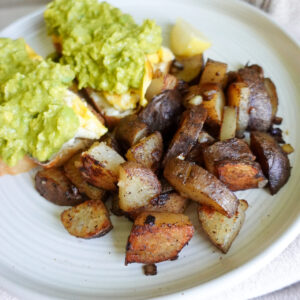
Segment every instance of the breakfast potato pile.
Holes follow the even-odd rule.
[[[102,236],[113,228],[104,202],[109,198],[112,204],[111,210],[115,215],[128,217],[133,223],[126,248],[126,264],[135,262],[149,264],[175,259],[183,247],[188,244],[194,233],[194,227],[184,212],[190,201],[197,202],[199,220],[204,232],[215,246],[226,254],[242,226],[248,206],[247,201],[238,199],[233,191],[268,187],[272,195],[278,192],[287,181],[290,175],[290,164],[287,154],[292,151],[291,145],[279,145],[284,143],[280,129],[273,126],[281,124],[282,119],[276,116],[278,104],[276,89],[271,79],[264,77],[263,69],[257,65],[247,65],[236,71],[227,72],[227,64],[208,59],[204,65],[202,54],[188,57],[178,56],[166,72],[156,73],[147,91],[148,105],[127,116],[116,116],[113,121],[109,119],[109,133],[81,152],[77,153],[61,167],[43,169],[36,174],[35,180],[36,188],[43,197],[56,204],[74,206],[61,213],[61,221],[70,234],[82,238],[90,238]],[[85,93],[89,96],[88,101],[93,104],[92,93]],[[156,275],[156,268],[150,265],[149,269]],[[105,117],[105,112],[98,107],[98,112]],[[250,144],[248,139],[250,131]]]

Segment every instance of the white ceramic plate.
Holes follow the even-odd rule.
[[[286,133],[285,139],[293,145],[296,150],[290,157],[293,168],[291,177],[287,185],[275,196],[271,197],[266,190],[249,190],[238,195],[247,199],[250,205],[244,227],[227,255],[223,255],[210,244],[199,227],[194,206],[190,207],[188,212],[196,228],[195,234],[189,245],[183,249],[178,260],[158,264],[158,276],[144,277],[140,264],[124,265],[124,251],[131,224],[124,218],[111,217],[115,229],[101,239],[83,240],[70,236],[64,229],[59,219],[59,215],[63,208],[52,204],[40,197],[33,187],[32,173],[13,177],[6,176],[0,179],[0,286],[9,292],[24,299],[62,298],[67,299],[138,299],[163,296],[173,299],[180,297],[203,299],[224,288],[236,283],[257,270],[279,253],[299,232],[300,219],[299,215],[300,209],[299,193],[300,189],[300,162],[299,158],[300,140],[299,132],[300,124],[300,72],[299,47],[288,36],[261,13],[242,3],[234,1],[158,0],[145,1],[131,0],[113,0],[111,3],[130,13],[139,21],[145,18],[153,18],[163,27],[165,40],[167,45],[170,26],[174,23],[177,17],[182,17],[205,33],[212,40],[213,46],[205,55],[229,63],[230,69],[235,69],[248,62],[262,65],[267,76],[272,78],[277,87],[280,100],[279,113],[284,119],[282,127]],[[46,33],[41,11],[15,22],[0,34],[12,38],[23,37],[40,54],[45,55],[54,50]]]

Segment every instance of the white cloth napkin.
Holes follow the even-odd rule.
[[[261,270],[247,279],[235,286],[207,300],[238,300],[249,299],[279,290],[292,284],[300,281],[300,234],[297,239],[279,256]],[[300,0],[245,0],[269,13],[274,20],[285,28],[287,32],[300,42]],[[48,0],[0,0],[0,29],[22,16],[27,14],[41,7],[40,4],[44,4]],[[300,282],[292,288],[267,295],[259,298],[261,300],[293,300],[300,299]],[[18,300],[4,291],[0,291],[0,300]]]

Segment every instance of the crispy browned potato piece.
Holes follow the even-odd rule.
[[[214,138],[205,131],[203,129],[200,133],[196,144],[191,150],[188,154],[186,158],[188,161],[195,162],[200,165],[201,165],[204,163],[203,152],[205,148],[212,144],[216,141],[215,138]]]
[[[119,180],[118,184],[119,188],[119,205],[122,210],[126,212],[136,211],[141,208],[149,204],[151,200],[157,197],[161,192],[161,185],[155,174],[149,169],[144,167],[140,164],[135,162],[125,162],[120,166],[119,175]]]
[[[206,110],[201,106],[193,106],[185,111],[182,116],[181,123],[170,144],[164,159],[164,165],[168,159],[181,155],[185,157],[197,142],[200,133],[207,116]]]
[[[229,218],[221,214],[215,210],[207,206],[199,205],[198,212],[199,220],[205,233],[206,233],[212,243],[224,253],[227,253],[232,244],[234,240],[238,234],[244,222],[245,218],[245,212],[248,207],[248,203],[244,200],[239,200],[239,206],[237,211],[233,217]]]
[[[38,172],[35,177],[35,187],[38,192],[45,198],[51,202],[58,205],[67,206],[71,206],[76,205],[86,200],[85,196],[82,196],[76,186],[73,185],[64,174],[63,169],[59,168],[48,168],[50,169],[45,169]]]
[[[259,162],[266,177],[268,178],[270,190],[272,195],[276,194],[280,189],[288,180],[290,176],[291,169],[289,160],[287,155],[278,144],[274,138],[267,133],[259,132],[251,132],[251,141],[250,145],[253,152],[257,157],[258,162]]]
[[[69,233],[77,237],[86,239],[99,237],[104,235],[110,231],[113,227],[110,220],[108,212],[105,206],[101,200],[89,200],[76,206],[66,210],[62,212],[61,216],[61,220],[64,226]]]
[[[81,153],[78,153],[69,160],[64,166],[64,168],[65,174],[68,178],[78,189],[81,194],[85,194],[88,198],[92,199],[96,199],[105,200],[103,199],[106,193],[104,190],[91,185],[86,181],[79,170],[79,168],[81,165]]]
[[[273,121],[276,116],[278,108],[278,98],[275,84],[273,82],[270,78],[264,78],[264,83],[265,87],[270,99],[272,108],[272,119]]]
[[[225,105],[225,97],[223,91],[221,87],[215,84],[206,84],[201,87],[201,95],[203,100],[201,105],[207,110],[207,118],[206,122],[207,124],[211,129],[214,135],[219,136],[220,127],[222,121],[223,109]]]
[[[144,263],[148,264],[152,263],[156,263],[167,260],[175,259],[184,246],[190,241],[194,233],[194,228],[188,217],[182,214],[178,214],[162,212],[143,212],[135,219],[128,241],[126,248],[126,255],[125,264],[132,263]]]
[[[244,190],[254,188],[263,188],[268,182],[263,174],[260,166],[257,162],[246,160],[226,160],[220,161],[216,163],[217,176],[231,191]]]
[[[208,59],[206,63],[200,79],[200,86],[207,83],[213,83],[218,84],[222,86],[225,79],[226,79],[227,65],[226,63],[215,61],[211,59]]]
[[[116,190],[116,184],[118,180],[119,170],[119,165],[126,161],[114,150],[111,147],[107,146],[105,142],[95,142],[89,150],[82,153],[81,156],[81,162],[80,171],[83,176],[88,182],[97,187],[107,190]]]
[[[237,210],[238,200],[234,194],[220,181],[214,176],[204,169],[199,166],[187,161],[183,161],[177,158],[169,159],[164,170],[164,176],[170,183],[179,192],[181,196],[189,198],[201,204],[207,205],[212,207],[221,213],[229,217],[233,216]]]
[[[170,192],[172,193],[167,193],[161,194],[157,197],[151,200],[150,203],[143,208],[135,211],[130,212],[129,215],[131,219],[135,219],[140,212],[145,211],[155,211],[162,212],[179,213],[183,213],[185,210],[187,206],[189,201],[188,199],[181,196],[178,193],[174,192]]]
[[[148,104],[145,108],[143,108],[139,114],[139,118],[150,127],[151,131],[159,131],[163,133],[167,132],[176,122],[182,111],[182,97],[180,93],[177,89],[172,90],[168,90],[154,97]]]
[[[163,141],[160,132],[157,131],[142,140],[130,148],[125,155],[128,161],[133,161],[141,164],[145,167],[155,171],[159,168],[159,164],[161,160],[163,153]]]
[[[162,74],[158,77],[153,79],[152,80],[146,92],[146,94],[145,96],[148,101],[151,101],[152,98],[157,95],[161,93],[166,90],[171,90],[175,88],[177,86],[178,82],[177,78],[174,76],[170,74]]]
[[[189,82],[191,81],[200,75],[204,63],[202,53],[197,55],[191,56],[177,56],[175,61],[173,63],[171,68],[170,73],[180,80],[185,80],[183,81]]]
[[[121,153],[121,150],[118,142],[116,138],[114,133],[109,132],[99,140],[102,142],[105,142],[107,146],[108,146],[115,150],[116,152]]]
[[[215,166],[218,161],[227,160],[225,159],[236,160],[244,159],[247,160],[254,161],[255,157],[252,153],[248,145],[244,140],[234,138],[228,140],[217,142],[212,145],[205,148],[203,153],[204,157],[205,166],[208,171],[216,176],[218,174],[216,170]]]
[[[137,115],[131,115],[127,117],[126,117],[120,121],[120,122],[116,128],[115,134],[117,139],[124,150],[126,150],[138,142],[143,138],[147,136],[150,132],[149,128],[146,123],[139,119]]]
[[[249,108],[250,114],[249,124],[248,126],[250,130],[266,131],[270,128],[272,121],[272,108],[271,101],[266,89],[264,82],[264,75],[263,70],[260,66],[256,65],[252,65],[250,66],[246,66],[238,71],[237,81],[242,82],[247,84],[250,90],[250,104]]]
[[[228,105],[237,108],[237,128],[236,133],[237,137],[242,138],[244,134],[244,132],[247,128],[249,122],[250,114],[249,116],[250,96],[250,90],[247,84],[243,82],[234,82],[229,85],[229,86],[227,90],[227,95]]]

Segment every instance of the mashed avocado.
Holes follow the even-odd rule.
[[[61,63],[70,65],[75,72],[79,83],[79,88],[88,87],[112,93],[122,94],[126,93],[129,89],[139,89],[142,83],[142,79],[145,71],[145,54],[154,53],[160,48],[162,40],[160,27],[156,25],[154,21],[145,20],[141,26],[137,25],[129,14],[124,14],[118,9],[113,7],[105,2],[100,3],[96,0],[55,0],[49,4],[44,15],[49,34],[54,35],[61,38],[62,42],[63,55],[61,59]]]
[[[66,88],[71,85],[71,83],[74,78],[74,73],[68,66],[64,66],[50,62],[42,61],[36,61],[32,62],[26,55],[25,43],[21,40],[13,41],[8,39],[5,41],[1,38],[0,58],[0,77],[0,157],[6,163],[11,166],[15,165],[26,153],[41,161],[45,161],[51,158],[52,155],[59,151],[63,144],[74,136],[79,126],[79,120],[73,109],[67,106],[63,100],[66,92]],[[7,48],[3,46],[6,43]],[[6,56],[6,60],[2,58]],[[10,65],[8,69],[6,65]]]

